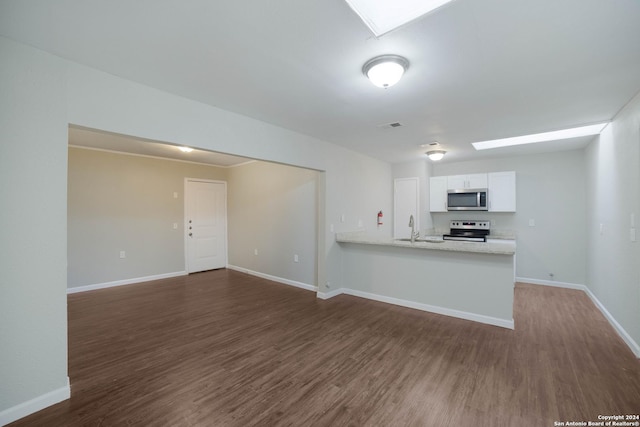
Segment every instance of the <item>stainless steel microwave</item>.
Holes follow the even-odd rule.
[[[447,211],[488,211],[488,191],[485,187],[484,189],[464,189],[448,190],[447,195]]]

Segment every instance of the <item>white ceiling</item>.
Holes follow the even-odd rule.
[[[151,157],[167,158],[184,161],[226,167],[238,166],[253,161],[252,159],[208,151],[195,149],[188,153],[183,152],[176,145],[100,131],[73,126],[69,126],[69,145],[93,149],[115,151]]]
[[[457,0],[377,40],[343,0],[155,0],[90,2],[83,0],[0,0],[0,34],[55,54],[125,78],[339,144],[394,163],[419,158],[425,150],[418,145],[438,140],[448,152],[445,162],[584,146],[590,138],[547,144],[474,152],[471,142],[554,130],[610,120],[640,89],[640,0]],[[405,56],[412,65],[397,86],[385,90],[374,87],[361,73],[362,64],[374,56],[391,53]],[[399,121],[405,126],[388,130],[380,125]]]

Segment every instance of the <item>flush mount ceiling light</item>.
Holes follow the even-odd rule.
[[[193,149],[189,147],[182,146],[177,148],[180,148],[178,149],[185,153],[189,153],[193,151]]]
[[[566,139],[600,134],[609,122],[592,125],[579,127],[549,132],[521,136],[471,143],[476,150],[492,149],[510,146],[550,141]]]
[[[397,83],[409,66],[409,61],[399,55],[383,55],[371,59],[365,63],[362,69],[363,74],[369,78],[374,85],[385,89]]]
[[[429,158],[430,160],[435,161],[441,160],[446,152],[447,151],[441,150],[434,150],[430,151],[427,151],[426,154]]]
[[[376,37],[380,36],[414,20],[449,2],[450,0],[346,0],[347,3],[361,19],[373,33]]]

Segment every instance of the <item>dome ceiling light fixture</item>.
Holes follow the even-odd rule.
[[[183,146],[178,147],[178,149],[185,153],[189,153],[193,151],[193,149],[189,147]]]
[[[446,151],[444,150],[430,150],[432,151],[428,151],[425,153],[431,161],[438,161],[442,159],[446,153]]]
[[[397,83],[409,67],[409,61],[401,56],[395,55],[383,55],[372,58],[363,65],[362,72],[374,85],[385,89]]]

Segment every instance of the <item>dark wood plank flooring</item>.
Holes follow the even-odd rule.
[[[227,270],[218,270],[184,277],[69,295],[69,364],[72,398],[16,422],[14,426],[396,426],[553,426],[555,421],[596,421],[599,414],[637,414],[640,410],[640,363],[583,292],[518,283],[515,293],[515,331],[342,295],[327,301],[318,300],[313,293]]]

